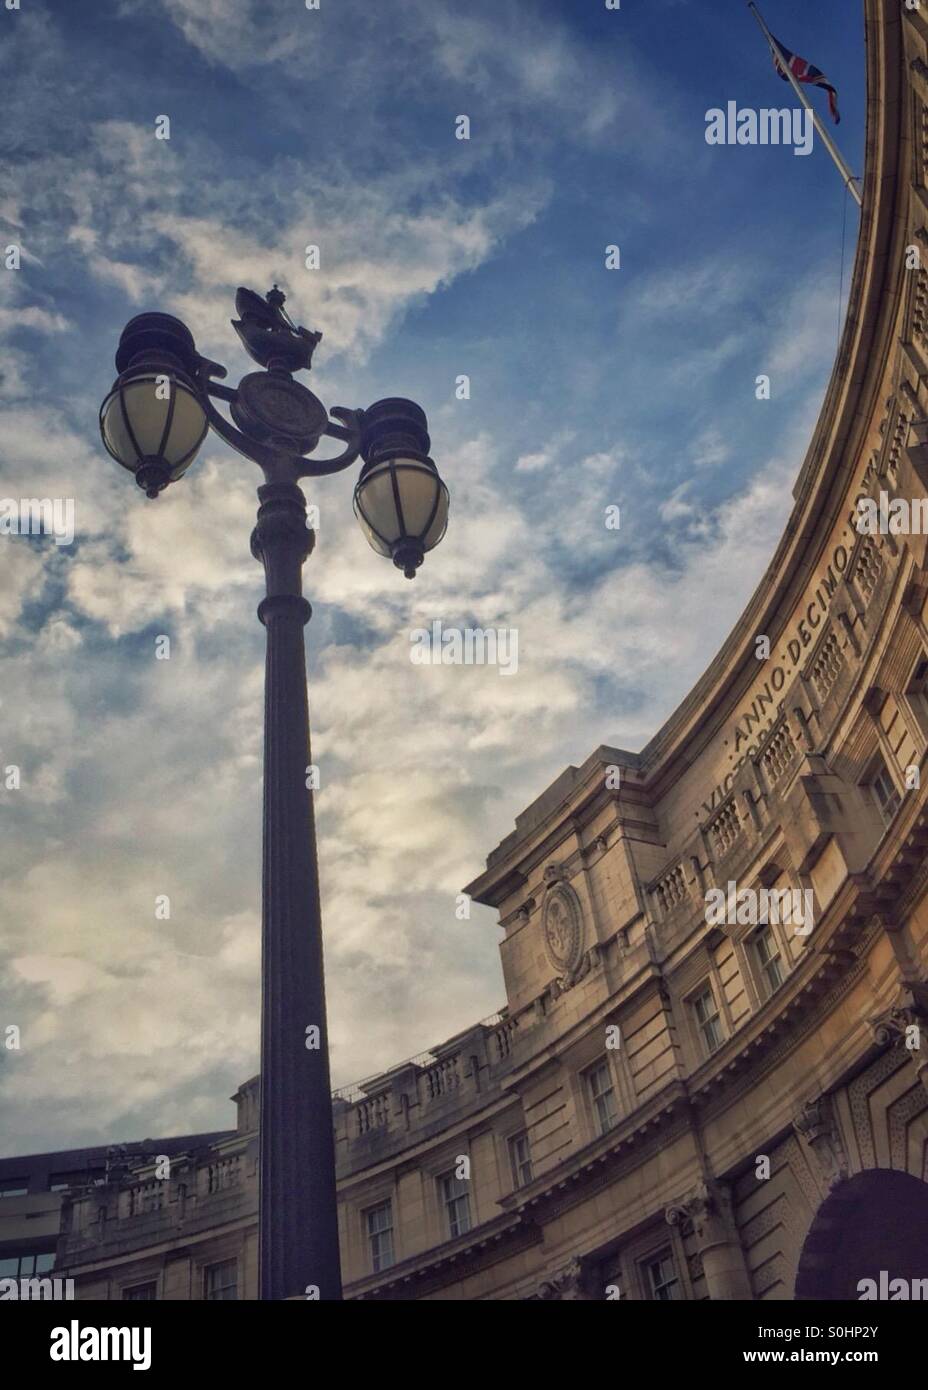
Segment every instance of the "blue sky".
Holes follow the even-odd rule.
[[[0,273],[0,493],[75,499],[75,544],[7,535],[0,575],[0,761],[22,766],[22,788],[0,793],[3,910],[0,973],[3,1020],[21,1026],[22,1050],[1,1054],[7,1153],[228,1125],[230,1092],[257,1068],[262,630],[255,616],[262,575],[247,551],[258,470],[211,441],[185,479],[152,504],[102,451],[95,423],[121,325],[144,308],[177,313],[234,380],[250,367],[230,327],[235,286],[284,286],[294,318],[323,333],[310,384],[328,405],[364,406],[391,393],[415,397],[429,413],[434,455],[453,495],[450,532],[411,585],[367,548],[351,514],[348,473],[310,490],[322,520],[304,581],[315,612],[307,630],[335,1082],[385,1068],[495,1011],[504,1000],[492,912],[457,921],[454,898],[528,802],[602,741],[638,750],[682,699],[732,627],[775,548],[836,350],[843,228],[845,295],[857,236],[857,212],[823,150],[707,146],[709,107],[793,105],[741,0],[528,3],[524,0],[323,0],[318,12],[295,0],[23,0],[20,11],[0,10],[0,78],[6,95],[0,233],[24,250],[21,270]],[[780,40],[828,72],[841,97],[840,141],[852,168],[861,170],[865,105],[862,11],[847,0],[768,0],[763,12]],[[410,663],[409,632],[433,621],[519,629],[519,673]],[[155,895],[171,896],[171,921],[154,920]],[[607,245],[621,246],[621,271],[605,270]],[[756,375],[771,376],[771,400],[755,399]],[[619,532],[602,522],[608,504],[622,506]],[[153,659],[160,634],[172,639],[171,661]],[[458,115],[471,118],[470,141],[453,138]],[[171,117],[171,140],[155,140],[157,116]],[[305,269],[306,245],[320,246],[321,269]],[[471,377],[471,399],[454,398],[459,375]]]

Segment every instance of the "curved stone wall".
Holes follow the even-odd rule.
[[[451,1041],[430,1068],[413,1065],[370,1084],[341,1124],[344,1238],[355,1294],[378,1297],[792,1297],[805,1239],[821,1204],[857,1172],[890,1167],[924,1178],[928,1115],[920,1042],[928,919],[924,906],[926,815],[920,783],[928,740],[928,616],[924,534],[860,531],[860,498],[911,501],[928,496],[928,339],[925,334],[925,278],[910,248],[928,254],[928,192],[925,181],[928,26],[918,12],[873,0],[867,4],[868,134],[862,222],[846,325],[823,409],[795,488],[795,505],[781,543],[736,629],[688,698],[640,755],[604,747],[564,774],[523,814],[468,892],[499,909],[508,1006],[504,1021]],[[473,1231],[450,1239],[439,1180],[465,1157]],[[396,1265],[369,1274],[365,1214],[389,1203]],[[757,637],[769,638],[770,657],[757,659]]]

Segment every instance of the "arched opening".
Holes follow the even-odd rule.
[[[928,1184],[906,1173],[885,1169],[868,1170],[840,1184],[826,1199],[813,1220],[803,1246],[797,1272],[794,1298],[848,1301],[858,1301],[866,1290],[874,1298],[928,1297]],[[863,1280],[874,1280],[874,1289],[860,1288]]]

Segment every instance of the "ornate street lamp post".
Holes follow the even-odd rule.
[[[426,553],[440,541],[447,525],[448,493],[430,457],[426,414],[409,399],[383,399],[366,410],[328,409],[292,375],[309,368],[320,335],[295,326],[283,309],[285,295],[275,286],[263,299],[246,288],[237,290],[234,326],[247,352],[264,370],[245,375],[235,390],[217,384],[227,370],[199,355],[187,326],[172,316],[149,312],[133,318],[122,332],[116,357],[119,375],[99,414],[105,447],[153,498],[186,472],[211,426],[223,439],[264,470],[251,551],[265,566],[266,594],[257,611],[267,633],[265,704],[259,1209],[260,1298],[304,1297],[314,1288],[324,1300],[341,1297],[333,1130],[324,988],[322,936],[312,792],[307,783],[311,759],[303,627],[312,613],[301,586],[302,564],[315,544],[299,479],[334,473],[364,459],[354,496],[355,510],[371,545],[412,578]],[[324,434],[344,442],[344,451],[334,459],[310,459]],[[232,424],[217,409],[210,398],[228,402]]]

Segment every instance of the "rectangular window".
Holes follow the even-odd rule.
[[[782,964],[778,941],[773,931],[769,927],[760,929],[754,939],[754,947],[764,980],[768,995],[774,993],[783,982]]]
[[[532,1163],[527,1133],[524,1131],[510,1138],[509,1143],[510,1160],[514,1186],[520,1188],[528,1185],[533,1179]]]
[[[607,1297],[611,1296],[608,1291],[612,1289],[611,1298],[626,1299],[626,1278],[621,1255],[613,1254],[599,1265],[598,1276],[599,1283],[607,1292]]]
[[[204,1272],[204,1291],[206,1299],[212,1301],[237,1301],[237,1261],[234,1259],[207,1266]]]
[[[7,1258],[0,1261],[0,1277],[25,1278],[48,1274],[54,1268],[55,1256],[53,1252],[40,1254],[26,1254]]]
[[[591,1069],[587,1074],[587,1081],[592,1105],[599,1127],[600,1133],[604,1134],[613,1128],[617,1122],[618,1114],[611,1072],[608,1062],[604,1060]]]
[[[445,1209],[450,1238],[454,1238],[469,1231],[471,1227],[471,1218],[468,1185],[463,1179],[459,1179],[453,1172],[438,1178],[440,1194]]]
[[[28,1191],[28,1177],[8,1179],[0,1181],[0,1198],[17,1197],[27,1195]]]
[[[156,1280],[122,1288],[122,1301],[155,1301],[157,1297],[157,1287]]]
[[[377,1273],[392,1266],[395,1262],[393,1239],[392,1202],[388,1201],[366,1211],[366,1221],[372,1271]]]
[[[103,1175],[97,1170],[88,1168],[82,1170],[54,1173],[50,1174],[48,1191],[53,1192],[58,1192],[92,1185],[96,1178]]]
[[[886,826],[892,821],[901,803],[901,797],[893,778],[882,759],[877,759],[869,776],[871,791],[883,821]]]
[[[714,994],[710,986],[706,988],[692,999],[691,1005],[706,1052],[710,1055],[719,1048],[724,1040],[721,1025],[719,1011],[715,1001]]]
[[[679,1282],[676,1274],[672,1251],[668,1247],[656,1257],[646,1262],[645,1268],[650,1299],[658,1301],[679,1301],[681,1296]]]
[[[928,705],[928,660],[921,659],[917,664],[906,690],[906,694],[919,700]]]

